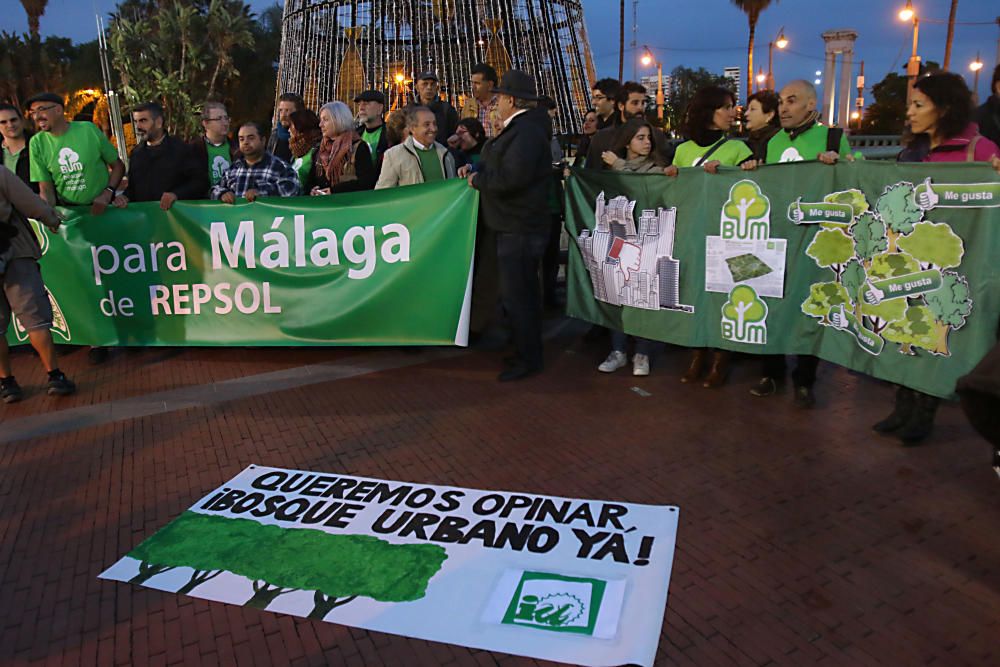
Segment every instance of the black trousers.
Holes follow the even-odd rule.
[[[798,355],[796,367],[792,372],[792,378],[794,386],[811,388],[815,383],[819,359],[813,356],[803,355]],[[784,355],[764,355],[763,360],[763,375],[777,380],[783,379],[786,372],[786,363]]]
[[[543,258],[543,288],[544,298],[547,304],[555,303],[558,274],[560,266],[560,241],[563,224],[562,214],[554,212],[551,216],[548,241]]]
[[[497,258],[499,278],[500,297],[512,330],[512,337],[519,362],[531,368],[541,368],[543,364],[542,339],[542,312],[539,279],[539,265],[549,239],[547,231],[526,233],[514,233],[498,232],[496,236]]]

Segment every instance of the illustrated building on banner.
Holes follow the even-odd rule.
[[[621,195],[608,201],[602,191],[595,200],[595,228],[583,230],[577,241],[592,282],[595,298],[601,302],[651,310],[662,309],[695,312],[693,307],[680,303],[680,261],[673,257],[673,251],[677,208],[648,209],[640,211],[638,229],[635,224],[634,211],[637,202]]]

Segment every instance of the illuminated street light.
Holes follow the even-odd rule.
[[[657,107],[657,117],[661,122],[664,117],[664,99],[662,69],[662,63],[654,57],[649,47],[644,45],[644,52],[640,60],[643,66],[647,67],[655,63],[657,70],[657,89],[655,98]]]
[[[907,0],[906,5],[902,10],[900,10],[898,15],[901,21],[908,22],[915,16],[915,12],[912,6],[911,0]]]
[[[917,53],[919,29],[919,18],[912,5],[911,0],[907,0],[905,7],[899,13],[900,20],[905,22],[912,21],[913,28],[912,47],[912,53],[907,65],[907,74],[908,82],[906,102],[908,106],[912,97],[914,86],[920,70],[920,64],[921,60]]]
[[[973,96],[976,103],[978,103],[978,87],[979,73],[984,65],[980,58],[980,54],[977,52],[976,59],[970,63],[969,67],[972,72],[974,72]]]
[[[773,41],[769,43],[769,51],[767,81],[767,87],[770,91],[775,89],[775,83],[773,73],[773,55],[774,47],[776,46],[780,49],[784,49],[788,46],[789,42],[784,33],[784,28],[782,27],[779,31],[777,38]]]

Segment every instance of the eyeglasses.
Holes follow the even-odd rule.
[[[601,101],[609,99],[608,97],[602,94],[597,94],[592,96],[592,100],[595,101]]]
[[[28,112],[30,116],[36,116],[40,113],[49,111],[53,109],[58,108],[59,105],[52,104],[48,106],[36,108]]]
[[[230,116],[218,116],[220,117],[210,118],[204,118],[203,120],[207,122],[220,121],[226,121],[230,120]]]

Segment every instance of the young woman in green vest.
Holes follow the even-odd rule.
[[[290,122],[289,129],[290,134],[289,146],[292,157],[292,166],[299,178],[302,192],[309,192],[316,183],[312,175],[315,156],[320,144],[322,137],[318,116],[312,111],[308,109],[302,109],[292,113],[289,117]]]
[[[729,90],[715,85],[698,90],[692,99],[686,112],[682,132],[689,139],[677,147],[672,165],[663,171],[668,176],[676,176],[681,168],[700,167],[709,173],[715,173],[719,166],[736,166],[753,156],[751,149],[742,140],[730,138],[728,134],[735,121],[737,113],[735,95]],[[724,384],[728,376],[731,353],[723,350],[711,350],[711,366],[702,386],[706,388],[715,388]],[[709,358],[709,348],[700,348],[693,350],[688,368],[680,379],[685,383],[694,383],[700,378]]]

